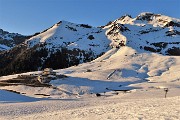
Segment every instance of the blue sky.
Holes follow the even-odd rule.
[[[0,0],[0,28],[7,31],[12,32],[18,33],[26,35],[32,34],[43,30],[51,26],[61,20],[64,20],[75,23],[83,23],[88,24],[94,26],[99,26],[104,25],[108,22],[116,19],[120,17],[125,14],[129,14],[134,17],[138,15],[139,13],[144,12],[151,12],[163,14],[176,18],[180,18],[180,0]]]

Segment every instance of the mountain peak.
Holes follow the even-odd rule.
[[[150,12],[144,12],[140,14],[135,18],[138,20],[144,20],[151,21],[153,18],[155,14]],[[158,15],[160,15],[159,13]]]
[[[173,18],[165,15],[152,13],[150,12],[144,12],[140,14],[136,17],[136,20],[145,21],[143,22],[148,22],[148,24],[151,24],[156,27],[160,26],[161,27],[168,27],[173,26],[180,27],[180,19]]]
[[[68,23],[72,24],[74,24],[68,21],[62,20],[55,24],[55,25],[59,26],[61,24],[70,24]]]

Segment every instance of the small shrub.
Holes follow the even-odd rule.
[[[92,70],[88,69],[87,68],[86,72],[92,72]]]
[[[97,93],[96,92],[96,96],[99,97],[101,96],[101,94]]]
[[[82,24],[79,26],[86,28],[91,28],[93,27],[86,24]]]
[[[65,27],[73,31],[77,31],[78,30],[74,28],[69,26],[67,26]]]
[[[88,38],[88,39],[93,40],[91,39],[95,39],[93,35],[89,35]]]

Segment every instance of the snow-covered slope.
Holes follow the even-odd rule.
[[[99,28],[94,27],[84,24],[77,24],[64,21],[61,21],[44,31],[36,34],[27,40],[23,43],[13,48],[13,49],[2,54],[0,54],[1,59],[0,61],[1,65],[0,74],[2,75],[9,74],[13,71],[19,72],[28,71],[32,71],[45,68],[46,67],[51,67],[54,69],[63,68],[89,61],[90,61],[100,56],[111,48],[109,45],[111,42],[106,36],[106,30]],[[22,69],[16,69],[20,67]],[[27,64],[25,64],[28,63],[28,67]]]
[[[56,69],[65,68],[82,63],[91,61],[107,52],[112,48],[120,48],[124,46],[127,46],[139,52],[154,52],[165,55],[173,55],[180,56],[180,20],[163,15],[150,13],[142,13],[133,19],[129,14],[122,17],[101,27],[94,27],[84,24],[78,24],[72,23],[65,21],[61,21],[57,23],[51,27],[39,33],[34,34],[31,38],[27,40],[23,43],[14,47],[14,48],[1,54],[0,55],[1,59],[0,60],[0,75],[12,74],[13,72],[18,73],[32,71],[49,67]]]
[[[37,44],[45,44],[45,48],[50,49],[54,49],[54,50],[58,49],[58,50],[63,47],[65,47],[70,50],[77,49],[79,49],[87,51],[93,51],[94,54],[97,55],[101,54],[102,52],[106,52],[109,46],[110,42],[106,37],[105,34],[105,30],[104,30],[100,28],[91,27],[91,26],[83,24],[76,24],[65,21],[60,21],[60,22],[54,25],[50,28],[33,37],[26,41],[26,44],[28,44],[30,48],[31,47],[35,46]]]
[[[25,41],[25,39],[26,39],[30,38],[28,36],[24,36],[20,34],[16,33],[10,33],[6,31],[3,31],[1,28],[0,31],[0,51],[3,51],[8,50],[14,47],[14,46],[19,44]]]
[[[125,46],[118,49],[119,48],[114,48],[102,56],[95,60],[91,62],[78,65],[79,66],[74,66],[66,69],[56,70],[57,74],[63,74],[69,77],[56,80],[52,80],[50,84],[54,86],[53,88],[39,87],[35,87],[21,85],[15,86],[9,86],[1,87],[1,89],[5,89],[14,90],[21,93],[26,93],[26,95],[34,97],[39,97],[35,94],[42,94],[48,95],[48,98],[73,98],[80,97],[85,95],[92,96],[97,93],[103,94],[105,93],[110,95],[112,91],[117,90],[122,91],[120,90],[141,91],[147,89],[147,93],[156,90],[156,88],[168,88],[172,91],[179,91],[179,86],[180,74],[176,74],[180,72],[180,61],[179,56],[166,56],[155,53],[149,53],[139,52],[134,49],[130,47]],[[0,80],[2,81],[6,79],[6,77],[2,77]],[[172,93],[171,96],[178,93]],[[7,76],[8,80],[11,76]],[[54,89],[55,86],[58,89]]]
[[[180,44],[180,20],[163,15],[150,13],[142,13],[135,18],[131,18],[131,16],[127,15],[120,18],[114,21],[109,23],[101,28],[97,28],[82,24],[76,24],[64,21],[61,21],[50,28],[33,37],[26,41],[30,48],[37,44],[46,44],[46,48],[51,49],[57,49],[62,46],[71,49],[77,48],[83,50],[91,50],[95,53],[99,54],[108,50],[109,45],[112,47],[119,47],[125,45],[131,47],[137,47],[134,49],[141,49],[154,52],[158,52],[162,54],[168,54],[176,55],[175,53],[173,54],[171,51],[172,48],[179,48]],[[176,54],[179,55],[179,52]]]
[[[23,85],[1,86],[0,89],[11,90],[18,92],[25,96],[31,97],[31,100],[35,102],[27,102],[27,97],[21,97],[26,103],[7,103],[0,104],[0,115],[2,119],[92,119],[90,118],[99,119],[149,119],[179,119],[180,108],[178,103],[180,94],[180,75],[178,74],[180,71],[180,56],[167,56],[155,53],[139,52],[131,47],[124,46],[119,49],[117,48],[113,48],[100,57],[93,61],[64,69],[56,70],[57,74],[63,74],[68,77],[65,78],[53,80],[49,83],[54,87],[35,87]],[[1,82],[8,79],[16,77],[17,75],[0,77]],[[0,102],[20,102],[15,100],[10,101],[8,98],[0,98]],[[163,88],[168,88],[167,99],[164,98],[165,93]],[[100,97],[96,97],[97,93],[101,95]],[[33,74],[31,73],[23,73],[26,74]],[[38,73],[37,71],[32,73]],[[44,98],[47,101],[43,101]]]
[[[56,120],[62,119],[61,120],[107,120],[137,120],[141,119],[150,120],[163,120],[168,119],[179,120],[180,118],[179,111],[180,113],[180,108],[179,104],[180,100],[180,97],[173,97],[165,99],[160,98],[152,99],[135,99],[125,100],[114,98],[110,99],[104,98],[85,101],[59,101],[47,102],[47,101],[32,103],[27,104],[13,105],[13,109],[11,105],[7,104],[4,106],[0,107],[6,112],[2,112],[1,119],[4,120],[10,119],[17,120],[26,120],[24,119],[33,120],[47,120],[51,119]],[[8,109],[11,109],[11,112],[8,111]],[[38,107],[39,109],[36,108]]]
[[[176,18],[174,18],[160,14],[157,14],[149,12],[143,12],[145,13],[140,13],[137,17],[133,18],[129,15],[125,15],[118,19],[113,22],[115,22],[123,24],[128,24],[140,26],[145,26],[146,24],[153,25],[153,27],[167,27],[171,26],[176,27],[180,27],[180,20]]]
[[[129,15],[122,16],[122,17],[112,22],[110,22],[105,26],[102,27],[107,30],[107,35],[109,39],[114,40],[114,41],[113,45],[118,46],[119,42],[123,42],[124,45],[128,46],[140,51],[144,50],[153,52],[157,52],[161,54],[174,55],[180,55],[180,19],[177,19],[169,17],[164,15],[149,13],[142,13],[135,18],[133,18]]]
[[[74,119],[98,119],[150,119],[180,119],[180,109],[179,105],[180,87],[180,56],[169,56],[168,49],[175,47],[179,49],[179,34],[170,35],[166,35],[166,31],[168,31],[172,28],[178,30],[179,28],[174,26],[156,27],[146,22],[143,26],[144,20],[136,20],[140,23],[120,23],[121,19],[118,23],[111,23],[102,28],[96,28],[104,32],[92,33],[94,37],[98,34],[104,36],[104,42],[99,42],[94,39],[94,43],[98,44],[102,47],[95,47],[90,49],[97,54],[104,47],[105,53],[96,59],[89,62],[80,64],[76,66],[72,66],[65,69],[56,69],[57,74],[62,74],[68,77],[53,80],[48,84],[51,86],[36,86],[14,83],[13,85],[1,84],[5,81],[17,77],[19,74],[7,76],[0,77],[0,87],[3,91],[0,95],[8,94],[6,97],[0,97],[0,119],[6,119]],[[23,69],[23,67],[31,67],[36,65],[37,59],[46,60],[47,56],[55,62],[55,60],[52,55],[59,55],[54,52],[61,48],[59,44],[66,47],[67,49],[60,53],[70,54],[68,50],[81,49],[81,45],[84,41],[88,41],[88,35],[85,35],[84,39],[77,41],[71,41],[72,36],[78,31],[81,33],[85,29],[84,33],[87,34],[86,29],[93,30],[93,28],[86,28],[76,27],[77,31],[74,30],[75,24],[65,22],[72,30],[66,28],[59,31],[64,22],[55,25],[51,28],[31,38],[21,45],[8,52],[7,55],[13,56],[13,53],[17,53],[21,50],[20,54],[17,55],[15,64],[20,64],[18,57],[24,57],[26,61],[24,66],[18,67],[19,69]],[[12,94],[4,92],[4,90],[8,90],[16,92],[22,95],[12,95],[18,99],[10,99]],[[69,33],[66,39],[61,40],[59,34],[64,31]],[[161,49],[159,53],[153,52],[147,52],[146,46],[155,49]],[[84,43],[82,50],[86,51],[90,44]],[[26,75],[35,73],[37,74],[41,71],[35,71],[33,72],[20,74],[21,75]],[[23,99],[22,103],[8,103],[11,102],[20,102],[19,99]],[[77,44],[67,44],[66,40]],[[62,56],[57,56],[58,60],[62,58]],[[103,45],[108,45],[111,46],[107,48]],[[165,94],[165,89],[168,89],[167,94]],[[41,51],[45,48],[47,52]],[[56,39],[52,36],[57,35]],[[22,53],[26,56],[21,56]],[[130,17],[125,19],[131,19]],[[32,56],[35,56],[33,60]]]

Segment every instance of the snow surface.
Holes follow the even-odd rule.
[[[7,50],[11,48],[5,45],[1,44],[0,45],[0,51]]]
[[[179,31],[179,28],[173,27],[163,27],[166,23],[157,22],[160,18],[164,20],[179,22],[179,20],[165,16],[153,15],[150,21],[143,21],[139,19],[149,13],[143,13],[134,19],[126,15],[123,19],[119,19],[101,29],[102,28],[84,28],[79,25],[63,21],[59,24],[56,24],[46,31],[26,41],[30,48],[31,47],[38,43],[47,43],[50,50],[53,46],[58,48],[58,45],[64,45],[70,49],[73,48],[81,48],[85,50],[88,48],[89,44],[96,44],[101,46],[91,48],[95,51],[103,51],[106,53],[98,58],[90,62],[81,64],[64,69],[54,70],[59,74],[63,74],[68,77],[65,78],[53,80],[49,83],[54,87],[35,87],[22,85],[10,86],[0,86],[3,91],[0,95],[0,113],[0,119],[4,120],[13,119],[17,120],[30,119],[28,120],[35,119],[43,120],[47,119],[60,120],[81,120],[83,119],[88,120],[92,119],[97,120],[116,119],[139,120],[143,119],[148,120],[165,120],[169,119],[178,120],[180,119],[180,67],[180,56],[168,56],[160,54],[147,52],[139,48],[141,46],[150,45],[150,43],[159,42],[170,42],[180,40],[179,35],[171,36],[171,38],[165,34],[167,31],[175,29]],[[110,45],[116,45],[120,40],[125,40],[126,46],[118,48],[107,49],[106,47]],[[18,75],[4,76],[0,77],[0,82],[17,77]],[[89,40],[87,39],[89,31],[95,31],[91,34],[95,37],[95,40]],[[4,90],[11,90],[22,93],[17,95],[4,91]],[[165,99],[165,93],[164,88],[168,88],[167,97]],[[126,27],[130,30],[122,31],[118,28],[124,28]],[[143,31],[148,31],[148,34],[139,34]],[[6,98],[1,98],[1,96],[1,95],[7,94]],[[64,40],[71,43],[69,44],[63,44]],[[113,29],[114,22],[115,24],[118,29]],[[102,95],[100,97],[96,97],[97,93]],[[28,96],[30,97],[30,101],[26,101]],[[100,45],[104,42],[105,42],[103,47]],[[107,34],[112,30],[112,34]],[[66,34],[65,38],[61,36]],[[148,40],[149,44],[144,41]],[[83,36],[85,38],[78,39]],[[178,43],[176,47],[180,47]],[[19,99],[23,99],[20,103]],[[22,73],[25,74],[32,74],[30,73]],[[12,101],[10,101],[12,96],[13,97]],[[115,37],[113,33],[117,34]],[[37,71],[32,73],[39,73]],[[171,46],[167,46],[167,49]]]
[[[176,18],[174,18],[160,14],[156,14],[148,12],[144,12],[140,14],[135,18],[132,18],[127,15],[124,16],[124,18],[120,18],[114,21],[114,22],[124,24],[128,24],[140,26],[143,26],[147,24],[153,25],[155,27],[165,27],[165,26],[168,22],[172,21],[176,23],[180,23],[180,20]],[[149,19],[144,18],[142,17],[147,17],[145,16],[149,16]]]
[[[0,42],[1,40],[0,45],[0,51],[8,50],[14,47],[15,46],[14,39],[12,38],[19,36],[23,36],[17,33],[10,33],[6,31],[3,31],[1,28],[0,30]]]
[[[180,61],[179,56],[166,56],[155,53],[138,52],[134,49],[130,47],[121,47],[120,49],[114,48],[109,51],[101,57],[91,62],[82,64],[65,69],[55,70],[58,74],[63,74],[68,76],[67,78],[52,80],[50,84],[51,84],[58,89],[54,89],[45,87],[33,87],[21,85],[15,86],[1,86],[0,89],[11,90],[19,92],[28,97],[35,98],[31,102],[23,101],[19,104],[18,97],[15,96],[13,103],[6,103],[4,101],[9,99],[1,98],[0,99],[4,103],[0,103],[0,113],[1,119],[67,119],[107,119],[176,119],[180,119],[180,108],[179,104],[180,88],[180,75],[178,74],[180,71]],[[12,76],[4,76],[0,78],[1,81],[18,75]],[[165,93],[163,88],[168,88],[167,98],[164,98]],[[96,97],[95,93],[100,93],[102,97]],[[115,90],[129,90],[128,92],[118,91],[112,91]],[[51,96],[36,95],[34,94],[45,94]],[[107,79],[112,72],[113,74]]]
[[[171,119],[176,120],[180,119],[180,114],[179,116],[180,108],[180,104],[179,106],[180,98],[178,97],[172,97],[174,98],[162,99],[157,99],[137,100],[125,101],[125,102],[119,99],[119,101],[115,100],[107,101],[101,99],[97,99],[103,103],[100,103],[96,102],[97,106],[83,104],[85,105],[84,106],[76,107],[75,109],[59,110],[51,112],[45,112],[44,114],[40,113],[36,113],[31,115],[24,115],[20,117],[16,117],[12,120],[21,120],[25,119],[32,120],[36,119],[41,120],[47,119],[47,120],[51,119],[56,120],[62,119],[60,120],[93,120],[122,120],[138,120],[142,119],[151,120],[151,119],[156,120],[160,120]],[[59,102],[54,101],[57,105]]]
[[[112,41],[110,45],[117,46],[117,43],[118,45],[120,41],[124,41],[126,46],[132,47],[138,51],[142,51],[145,46],[153,48],[156,50],[159,49],[163,49],[158,53],[164,54],[168,54],[166,53],[168,49],[173,47],[180,48],[179,39],[180,41],[180,35],[177,34],[169,36],[166,34],[169,32],[176,31],[180,31],[180,28],[176,26],[172,26],[166,27],[166,25],[173,21],[175,23],[180,24],[180,19],[173,18],[163,15],[158,14],[154,14],[150,15],[150,20],[142,19],[142,17],[148,16],[146,15],[150,13],[141,13],[141,14],[136,17],[137,18],[132,18],[127,15],[114,21],[113,21],[109,24],[105,26],[104,27],[103,29],[107,30],[106,32],[108,39],[110,39]],[[163,48],[152,45],[155,43],[167,43],[168,45]],[[125,31],[119,30],[122,28],[128,28],[128,30],[123,30]],[[113,32],[109,35],[107,34],[109,31]],[[178,42],[178,44],[175,44],[175,42]]]
[[[1,98],[0,99],[0,103],[10,103],[25,102],[31,102],[43,100],[47,100],[46,99],[42,98],[39,99],[37,98],[30,97],[15,93],[9,91],[1,90],[0,89],[0,94]]]
[[[111,41],[107,39],[106,35],[105,34],[105,30],[98,28],[89,26],[89,28],[85,27],[84,28],[82,24],[79,24],[71,23],[66,21],[62,21],[58,24],[56,24],[54,25],[46,31],[45,32],[41,32],[40,34],[33,37],[26,41],[26,43],[30,46],[28,47],[32,47],[37,44],[47,44],[46,47],[47,48],[51,50],[51,49],[58,50],[62,47],[65,47],[71,50],[77,48],[87,51],[94,51],[95,55],[98,55],[102,53],[102,52],[106,52],[108,48]],[[92,40],[91,37],[89,40],[89,36],[93,36]]]

